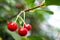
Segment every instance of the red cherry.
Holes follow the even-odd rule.
[[[18,30],[18,34],[21,36],[23,36],[27,35],[28,30],[25,28],[19,28]]]
[[[29,24],[24,24],[24,29],[25,27],[28,31],[31,30],[31,25]]]
[[[8,29],[11,31],[15,31],[17,29],[18,25],[14,22],[9,22],[8,25]]]

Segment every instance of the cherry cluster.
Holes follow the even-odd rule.
[[[27,35],[28,31],[32,29],[32,26],[30,24],[27,24],[25,23],[25,11],[22,11],[17,16],[15,22],[10,21],[7,25],[8,29],[11,31],[16,31],[16,30],[18,31],[18,33],[20,36],[24,36]],[[19,17],[22,21],[25,24],[23,24],[23,27],[21,27],[19,29],[18,24],[16,22],[18,20]],[[18,8],[19,9],[22,5],[18,3],[16,6],[16,8]],[[20,16],[23,13],[24,14],[24,19]],[[17,30],[18,29],[18,30]]]
[[[18,28],[18,25],[17,23],[13,22],[9,22],[8,25],[7,25],[9,30],[12,31],[16,31],[18,29],[18,33],[20,36],[24,36],[27,35],[28,31],[31,30],[31,25],[30,24],[26,24],[22,25],[25,27]]]

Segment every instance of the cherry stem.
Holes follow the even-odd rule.
[[[22,11],[17,15],[16,21],[15,19],[15,23],[18,19],[19,18],[22,20],[23,24],[24,27],[25,21],[25,13],[26,12]],[[20,16],[23,12],[24,14],[24,19]]]
[[[43,7],[45,4],[44,3],[35,7],[24,10],[22,11],[27,12],[34,9]],[[8,17],[8,19],[11,19],[15,17],[19,14],[20,10],[18,13],[18,14],[15,15],[11,17]],[[8,20],[2,20],[4,21],[0,21],[0,22],[4,22]]]
[[[25,22],[23,18],[20,16],[19,17],[22,21],[23,22],[23,26],[21,27],[24,27]]]
[[[24,25],[25,23],[24,19],[20,16],[18,17],[23,21]]]
[[[16,20],[14,21],[16,22],[21,14],[24,12],[22,10],[17,16]]]
[[[24,13],[24,22],[25,20],[25,11]]]

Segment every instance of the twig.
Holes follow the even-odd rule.
[[[28,9],[22,11],[28,12],[29,11],[40,7],[40,9],[43,5],[44,6],[44,5],[45,4],[41,5]],[[9,19],[13,18],[19,14],[20,13],[20,9],[17,14],[9,18]]]
[[[45,5],[43,4],[38,6],[28,9],[22,11],[28,12],[29,11],[40,7],[40,8]],[[20,12],[20,11],[19,9],[17,14],[13,16],[8,18],[9,19],[11,19],[17,16]],[[6,20],[5,19],[5,21],[6,21]],[[1,22],[1,21],[0,20],[0,22]],[[4,21],[3,20],[3,22],[4,22]]]
[[[24,10],[25,12],[35,9],[40,7],[40,9],[43,5],[44,7],[44,5],[45,4],[41,5],[28,9]]]

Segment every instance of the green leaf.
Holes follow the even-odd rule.
[[[0,17],[0,21],[7,20],[4,18]]]
[[[7,2],[4,0],[0,0],[0,2]]]
[[[6,31],[6,32],[10,34],[15,40],[21,40],[21,38],[19,34],[15,31],[13,32],[8,30],[7,25],[5,29]]]
[[[46,5],[60,5],[60,0],[45,0]]]
[[[34,13],[37,17],[39,19],[42,21],[46,20],[49,16],[49,14],[53,14],[53,12],[48,10],[38,9],[37,8],[34,12]]]
[[[53,14],[53,12],[49,10],[39,9],[34,10],[37,12],[43,12],[50,14]],[[42,14],[43,13],[41,13],[41,14]]]
[[[34,5],[35,0],[25,0],[26,2],[27,7],[33,7]]]
[[[44,20],[44,16],[40,13],[42,12],[38,12],[34,11],[35,12],[30,12],[26,13],[27,17],[25,18],[30,17],[27,19],[31,18],[32,21],[32,19],[37,20],[35,19],[42,21]]]
[[[0,21],[7,20],[7,18],[6,18],[4,13],[1,13],[1,10],[0,12]]]
[[[23,37],[22,40],[43,40],[41,36],[29,36],[27,37]]]
[[[48,10],[40,10],[46,12],[49,14],[53,14],[53,12]]]
[[[33,12],[31,11],[25,14],[28,16],[29,18],[29,16],[34,17],[35,21],[36,19],[41,21],[41,22],[47,19],[49,15],[49,14],[53,14],[53,12],[48,10],[39,9],[35,9]]]
[[[43,40],[41,36],[29,36],[28,39],[31,40]]]

